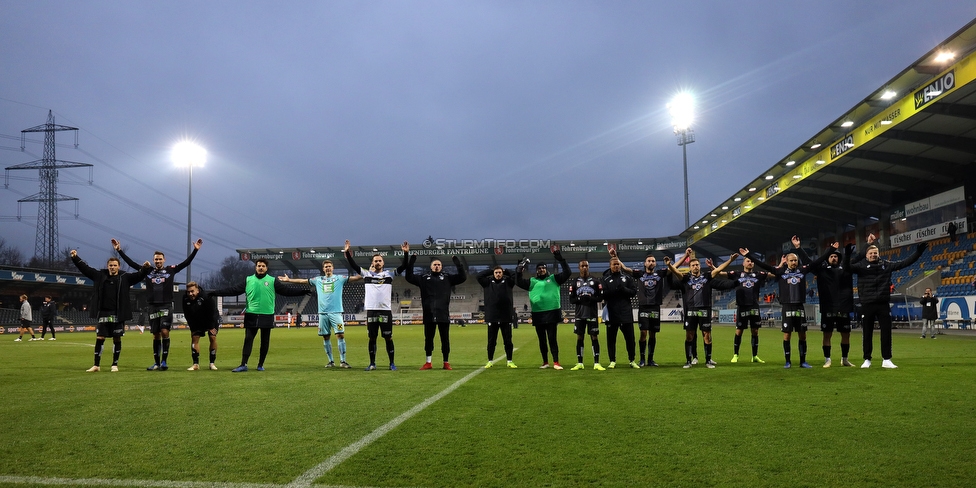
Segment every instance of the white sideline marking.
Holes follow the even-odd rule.
[[[385,424],[379,427],[356,442],[344,448],[323,462],[307,471],[286,486],[290,488],[311,487],[314,481],[393,429],[445,396],[449,394],[485,370],[483,366],[475,370],[440,392],[432,396]],[[494,364],[504,360],[500,358],[491,362]]]
[[[49,478],[29,476],[0,476],[0,483],[66,486],[132,486],[152,488],[284,488],[288,485],[276,484],[216,482],[174,481],[152,480],[132,480],[85,478],[80,479],[62,478]],[[377,488],[375,487],[362,487],[343,485],[310,485],[315,488]]]

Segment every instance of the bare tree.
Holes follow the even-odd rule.
[[[0,236],[0,265],[17,266],[23,266],[25,261],[23,253],[18,249],[7,244],[6,240]]]
[[[237,256],[229,256],[222,260],[220,270],[206,274],[205,277],[198,281],[203,289],[209,291],[231,287],[239,284],[246,279],[246,277],[254,273],[254,266],[252,262],[248,261],[243,261]]]

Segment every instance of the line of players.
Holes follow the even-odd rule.
[[[751,329],[752,362],[765,362],[758,357],[759,291],[768,280],[778,280],[783,316],[785,368],[792,367],[791,334],[797,331],[800,366],[808,369],[805,316],[806,274],[816,273],[821,295],[824,367],[831,367],[831,337],[834,329],[841,334],[842,366],[852,366],[848,359],[853,301],[853,275],[858,274],[864,335],[862,368],[871,367],[874,322],[879,322],[884,368],[896,368],[891,359],[891,321],[889,305],[891,273],[915,263],[927,246],[921,243],[910,258],[895,262],[881,260],[872,234],[865,255],[855,255],[853,245],[847,246],[842,254],[836,241],[831,250],[812,262],[793,235],[794,252],[785,255],[777,268],[764,263],[744,248],[717,267],[706,259],[707,273],[689,247],[680,264],[663,259],[667,269],[658,269],[655,256],[648,254],[641,271],[625,267],[613,250],[609,251],[610,267],[599,280],[590,274],[587,260],[579,261],[579,274],[570,285],[569,296],[576,308],[577,364],[571,370],[582,370],[585,335],[590,335],[595,370],[606,370],[600,363],[598,305],[602,300],[606,317],[610,370],[616,366],[616,333],[624,336],[630,367],[658,366],[654,359],[662,299],[673,286],[683,290],[686,369],[698,364],[697,331],[701,328],[707,367],[713,368],[711,329],[711,291],[735,289],[737,308],[733,363],[738,361],[743,330]],[[432,259],[429,273],[414,275],[415,254],[411,255],[408,242],[402,243],[403,263],[393,271],[385,269],[382,255],[373,255],[369,269],[360,268],[353,259],[348,239],[343,249],[350,275],[335,275],[332,261],[324,261],[321,276],[310,279],[268,276],[267,260],[255,260],[255,273],[236,286],[206,293],[196,283],[188,283],[183,305],[192,336],[192,370],[199,370],[199,339],[206,334],[210,341],[210,369],[214,370],[219,319],[213,297],[246,295],[244,315],[245,340],[238,372],[245,372],[257,332],[262,332],[258,369],[263,372],[274,324],[275,295],[296,296],[311,294],[310,290],[284,283],[308,283],[318,296],[319,332],[329,361],[326,367],[335,367],[330,335],[336,333],[341,368],[347,368],[341,291],[347,281],[364,280],[369,360],[366,371],[376,370],[377,337],[383,336],[391,370],[396,370],[392,312],[392,285],[394,276],[404,273],[408,282],[421,288],[426,360],[421,370],[432,369],[433,337],[439,333],[444,369],[450,369],[450,297],[452,288],[467,279],[457,255],[453,257],[456,274],[445,274],[440,259]],[[120,273],[118,258],[109,258],[106,270],[94,270],[71,251],[72,260],[82,273],[95,282],[90,314],[98,320],[94,365],[88,372],[99,371],[103,343],[108,336],[114,338],[113,371],[117,371],[125,318],[130,316],[128,289],[145,278],[149,300],[154,363],[148,370],[168,370],[169,334],[172,323],[173,282],[177,272],[188,266],[203,243],[199,239],[184,263],[166,267],[164,254],[156,251],[153,264],[139,264],[127,257],[116,239],[111,244],[136,273]],[[537,263],[535,276],[525,280],[523,273],[528,260],[519,261],[514,276],[500,265],[477,275],[485,294],[485,320],[488,326],[488,368],[492,367],[498,332],[502,334],[508,367],[514,368],[512,330],[516,320],[512,290],[515,285],[528,291],[544,369],[550,367],[548,354],[552,352],[552,369],[561,370],[556,331],[561,318],[560,288],[572,274],[556,245],[551,250],[562,272],[551,276],[545,263]],[[631,299],[638,297],[640,359],[637,363]],[[724,271],[738,257],[743,256],[743,271]],[[687,262],[688,273],[677,269]]]

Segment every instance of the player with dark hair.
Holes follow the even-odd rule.
[[[656,334],[660,332],[661,326],[660,308],[664,297],[669,290],[668,268],[656,270],[657,260],[651,253],[645,257],[643,270],[632,270],[621,263],[624,272],[631,274],[637,281],[638,312],[640,358],[639,366],[659,366],[654,360],[654,355],[656,347]],[[664,257],[664,264],[670,264],[670,258]],[[616,251],[610,250],[611,257],[617,257]]]
[[[556,370],[563,370],[558,359],[558,345],[556,337],[558,323],[562,320],[560,290],[560,286],[568,280],[571,274],[570,268],[556,245],[550,249],[562,270],[557,276],[550,275],[545,263],[537,263],[536,268],[536,275],[527,280],[522,275],[526,262],[520,262],[516,269],[517,286],[528,291],[532,314],[532,324],[536,330],[543,362],[539,369],[545,369],[549,367],[548,355],[551,349],[553,360],[552,368]]]
[[[839,242],[834,242],[826,253],[812,263],[811,268],[817,278],[817,282],[820,295],[821,321],[821,330],[823,334],[823,342],[822,346],[825,360],[823,367],[828,368],[832,366],[831,353],[831,338],[835,330],[841,334],[842,366],[851,367],[848,357],[850,348],[851,314],[854,310],[853,293],[853,276],[850,266],[854,252],[854,244],[846,246],[842,255],[839,249]]]
[[[926,336],[926,328],[928,328],[932,339],[936,338],[935,322],[938,318],[938,305],[939,299],[933,296],[931,288],[925,288],[923,296],[920,300],[920,304],[922,309],[922,332],[921,337],[923,340]],[[42,336],[43,339],[43,331]]]
[[[873,332],[876,321],[881,331],[882,367],[890,369],[898,368],[892,361],[890,297],[892,285],[890,276],[893,272],[907,267],[915,263],[928,247],[928,243],[921,243],[916,246],[914,253],[906,259],[898,261],[881,260],[879,248],[872,244],[866,250],[866,258],[851,265],[851,271],[858,276],[858,292],[861,305],[861,322],[863,329],[863,350],[864,362],[860,368],[870,368],[873,349]]]
[[[246,304],[244,312],[244,318],[245,338],[242,351],[242,359],[240,365],[231,371],[236,373],[248,371],[247,363],[251,354],[254,340],[258,332],[261,331],[261,341],[257,371],[264,371],[264,365],[270,345],[270,333],[275,326],[274,317],[276,295],[293,296],[301,296],[310,294],[310,290],[303,288],[288,286],[276,278],[268,274],[268,261],[262,257],[255,261],[255,274],[246,277],[244,281],[236,286],[212,292],[211,296],[238,296],[242,294],[246,295]]]
[[[48,340],[56,340],[55,332],[53,323],[57,316],[57,308],[56,303],[53,302],[52,297],[48,295],[44,297],[44,301],[41,307],[42,329],[41,340],[43,340],[48,328],[53,336]]]
[[[90,318],[97,318],[94,364],[87,372],[100,372],[100,361],[106,337],[112,337],[114,345],[111,372],[118,372],[118,361],[122,347],[121,340],[124,334],[126,320],[131,319],[130,296],[130,288],[145,278],[151,270],[150,262],[146,261],[137,273],[120,273],[120,261],[113,256],[107,260],[107,269],[98,270],[91,267],[79,257],[76,250],[70,250],[71,260],[81,273],[93,281],[93,292],[89,308]]]
[[[184,261],[174,266],[165,266],[165,254],[160,251],[155,251],[153,257],[154,266],[145,281],[147,301],[149,306],[149,321],[150,329],[153,335],[153,346],[154,364],[146,369],[150,371],[158,370],[163,371],[168,369],[167,362],[170,344],[170,330],[172,326],[173,310],[173,293],[175,278],[177,274],[189,265],[202,245],[202,238],[193,243],[193,251]],[[139,268],[138,264],[126,255],[118,240],[112,239],[112,245],[124,262],[134,269]]]
[[[456,274],[448,274],[444,272],[442,263],[439,258],[431,260],[429,272],[419,276],[414,274],[413,270],[417,255],[409,255],[409,243],[405,240],[401,247],[404,253],[405,278],[407,282],[417,286],[420,290],[423,315],[426,361],[420,370],[428,370],[432,368],[432,362],[433,344],[435,332],[439,334],[443,359],[443,369],[452,370],[449,362],[450,346],[450,315],[449,308],[452,288],[466,281],[467,275],[458,256],[453,256],[452,260],[456,269]]]
[[[484,289],[484,305],[485,321],[488,327],[488,336],[487,349],[488,361],[484,368],[492,368],[498,333],[501,332],[508,368],[517,368],[513,360],[512,324],[518,318],[514,313],[513,289],[515,285],[515,280],[511,273],[499,266],[478,273],[477,280]]]
[[[590,337],[594,363],[593,370],[606,370],[600,363],[599,324],[598,304],[603,298],[603,286],[602,281],[589,274],[589,264],[587,260],[581,260],[578,265],[579,271],[579,276],[570,282],[569,295],[570,303],[575,305],[575,322],[574,331],[577,336],[576,352],[578,362],[571,370],[584,370],[583,358],[584,338],[588,333]]]
[[[779,282],[778,300],[782,306],[783,320],[782,331],[784,335],[783,344],[785,360],[784,368],[791,368],[791,335],[794,330],[798,333],[798,346],[800,358],[800,368],[812,368],[806,361],[807,346],[806,337],[807,329],[804,305],[806,298],[806,274],[811,272],[811,265],[800,265],[799,257],[795,252],[784,255],[779,266],[775,269],[749,253],[749,249],[741,248],[740,254],[754,261],[756,265],[774,275]],[[800,241],[796,235],[791,238],[794,248],[799,249]]]
[[[689,274],[683,274],[674,263],[668,263],[668,269],[682,288],[683,309],[685,314],[684,327],[686,333],[685,348],[686,362],[683,368],[687,369],[692,367],[693,347],[696,341],[697,329],[702,329],[704,346],[706,355],[706,368],[713,369],[718,365],[712,359],[711,319],[712,289],[712,280],[727,267],[733,261],[734,257],[716,268],[711,269],[707,272],[703,271],[699,260],[695,258],[692,250],[688,248],[682,261],[687,260],[689,264]],[[711,266],[710,259],[707,263]]]
[[[734,352],[731,362],[737,364],[739,355],[743,332],[748,327],[751,332],[751,362],[764,363],[758,356],[759,336],[759,329],[761,325],[761,320],[759,304],[761,288],[765,285],[767,278],[773,276],[765,271],[754,271],[755,262],[747,257],[743,259],[743,271],[729,271],[725,273],[736,294],[736,328],[734,340]]]
[[[192,281],[186,284],[186,290],[182,302],[184,316],[191,331],[191,351],[192,365],[188,370],[192,371],[199,370],[199,341],[205,334],[209,339],[209,369],[214,371],[218,369],[215,364],[217,348],[217,336],[220,319],[215,300],[209,294],[205,293],[196,282]]]
[[[375,362],[377,337],[380,333],[384,338],[390,363],[388,368],[393,371],[397,370],[394,360],[395,350],[393,339],[392,304],[392,285],[396,274],[402,273],[403,266],[393,271],[385,270],[383,257],[379,254],[373,254],[369,269],[363,269],[355,263],[350,246],[350,241],[346,239],[344,251],[350,275],[361,275],[365,283],[365,301],[364,306],[367,316],[368,347],[370,363],[365,370],[372,371],[376,369]],[[409,245],[404,243],[401,249]]]
[[[613,369],[616,365],[616,340],[618,329],[622,334],[625,340],[628,356],[628,362],[632,368],[638,369],[641,367],[635,362],[636,348],[633,327],[633,311],[630,301],[637,293],[637,286],[632,276],[622,271],[621,261],[614,256],[610,261],[610,267],[604,275],[602,280],[603,290],[603,297],[608,314],[607,329],[608,354],[610,361],[607,369]]]
[[[278,278],[283,282],[290,283],[308,283],[316,292],[318,299],[318,314],[319,320],[318,333],[323,339],[323,346],[328,358],[327,368],[335,367],[334,358],[331,341],[331,336],[334,332],[336,336],[341,368],[347,369],[351,367],[346,361],[347,346],[344,337],[343,306],[342,299],[345,282],[357,281],[363,279],[360,275],[343,276],[334,273],[334,263],[329,260],[324,260],[322,266],[322,272],[320,276],[309,279],[290,278],[286,275]]]

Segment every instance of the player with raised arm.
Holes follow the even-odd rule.
[[[570,303],[575,305],[575,318],[574,331],[577,336],[576,352],[577,356],[577,363],[571,370],[584,370],[583,358],[584,338],[588,333],[590,337],[594,363],[593,370],[605,370],[600,363],[599,324],[599,315],[598,306],[603,297],[603,288],[602,281],[589,274],[589,264],[587,260],[581,260],[578,265],[580,275],[574,280],[570,281],[569,295]]]
[[[807,329],[804,306],[806,297],[806,274],[811,272],[811,265],[800,265],[799,255],[795,252],[784,255],[779,266],[774,268],[749,253],[748,249],[740,248],[740,254],[754,261],[756,265],[772,274],[779,282],[779,290],[778,299],[782,306],[783,320],[782,331],[784,335],[783,344],[785,360],[784,368],[791,368],[791,338],[793,330],[798,333],[798,347],[800,358],[800,368],[812,368],[806,361],[807,346],[806,337]],[[800,245],[800,239],[794,235],[791,240],[796,250]]]
[[[632,275],[637,281],[638,312],[640,359],[639,366],[659,366],[654,360],[654,355],[656,347],[656,335],[661,329],[661,323],[660,308],[663,302],[663,298],[669,290],[668,268],[656,270],[657,260],[651,253],[645,257],[643,270],[632,270],[621,263],[623,271]],[[616,251],[611,249],[610,254],[612,258],[617,257]],[[665,257],[663,261],[666,265],[670,264],[670,258]]]
[[[712,280],[728,267],[737,256],[735,256],[716,268],[710,265],[710,259],[707,263],[711,269],[707,272],[702,271],[700,261],[693,257],[693,251],[689,247],[684,254],[689,263],[689,274],[684,274],[672,263],[668,263],[668,269],[683,289],[682,297],[685,315],[684,326],[686,333],[685,347],[686,363],[683,368],[687,369],[692,367],[693,350],[698,328],[702,330],[704,344],[706,356],[706,367],[712,369],[718,365],[712,359],[712,349],[711,328]]]
[[[401,247],[404,253],[405,278],[407,282],[417,286],[420,290],[423,315],[426,361],[420,370],[428,370],[432,368],[432,362],[433,345],[435,332],[439,334],[443,359],[443,369],[452,370],[449,362],[450,346],[450,313],[449,308],[452,288],[466,281],[467,275],[458,256],[453,256],[452,260],[456,269],[456,274],[448,274],[444,272],[442,263],[439,258],[431,260],[429,272],[419,276],[414,274],[413,270],[417,255],[409,255],[409,243],[405,240]]]
[[[365,284],[365,295],[364,306],[367,316],[368,347],[370,363],[364,370],[371,371],[376,369],[375,362],[377,338],[381,333],[386,344],[389,361],[389,369],[394,371],[398,370],[394,361],[395,351],[393,339],[392,304],[392,292],[394,276],[402,272],[403,266],[393,271],[385,270],[383,257],[379,254],[373,254],[369,269],[364,269],[357,265],[353,257],[350,247],[350,241],[346,239],[343,251],[351,275],[361,275]],[[404,252],[410,247],[405,241],[401,247]]]
[[[835,330],[841,334],[842,366],[849,367],[853,366],[848,359],[850,347],[851,317],[853,310],[853,276],[850,266],[854,250],[853,243],[845,247],[842,257],[838,242],[834,242],[826,253],[812,263],[811,268],[816,277],[820,296],[821,320],[821,329],[823,336],[822,346],[825,360],[823,368],[831,368],[831,338]]]
[[[256,371],[264,371],[264,365],[270,346],[270,333],[275,326],[274,317],[276,295],[291,296],[301,296],[310,294],[309,290],[288,285],[268,274],[268,261],[262,257],[255,261],[255,274],[248,276],[237,286],[212,292],[211,296],[238,296],[242,294],[246,295],[246,302],[243,325],[245,329],[245,338],[242,350],[242,359],[240,365],[231,371],[236,373],[248,371],[248,361],[252,351],[254,340],[259,330],[261,334],[261,342],[259,352],[259,362]]]
[[[488,336],[487,349],[488,361],[484,368],[492,368],[498,333],[501,332],[508,368],[518,368],[513,361],[514,346],[512,340],[512,328],[515,315],[513,311],[513,289],[515,285],[515,280],[511,273],[500,266],[495,266],[494,268],[483,271],[477,275],[478,282],[484,289],[484,305],[485,321],[488,327]]]
[[[737,363],[738,361],[743,332],[748,327],[751,332],[751,362],[764,363],[758,356],[759,336],[759,329],[761,325],[761,318],[759,305],[761,288],[765,285],[767,278],[774,277],[767,272],[754,270],[755,262],[747,257],[743,259],[743,271],[729,271],[725,273],[736,293],[736,329],[734,339],[734,351],[731,363]]]
[[[327,368],[335,367],[334,357],[331,340],[332,333],[336,335],[341,368],[351,368],[346,359],[347,348],[344,336],[343,305],[342,298],[345,283],[364,279],[359,275],[344,276],[334,273],[334,263],[329,260],[324,260],[322,266],[322,272],[320,276],[309,279],[290,278],[286,275],[278,278],[283,282],[290,283],[308,283],[317,294],[319,323],[318,328],[318,335],[322,337],[324,349],[328,359]]]
[[[167,362],[170,344],[170,330],[172,326],[174,296],[173,292],[176,275],[190,264],[203,244],[202,238],[193,243],[193,251],[184,261],[176,265],[166,266],[164,253],[160,251],[155,251],[153,257],[153,268],[145,280],[147,301],[149,306],[149,314],[150,329],[153,336],[153,348],[154,364],[147,368],[148,371],[164,371],[168,369]],[[125,254],[118,240],[112,239],[112,245],[123,261],[134,269],[138,269],[139,265]]]
[[[641,369],[635,360],[636,351],[633,327],[633,311],[630,300],[637,295],[637,286],[633,277],[622,271],[621,263],[618,258],[612,256],[609,268],[602,278],[605,307],[608,312],[607,331],[608,353],[610,360],[608,370],[616,367],[616,338],[618,329],[624,337],[630,366],[635,369]]]
[[[129,289],[145,278],[151,270],[150,262],[146,261],[136,273],[120,273],[120,261],[115,256],[108,259],[106,269],[98,270],[93,268],[80,258],[76,250],[70,250],[71,260],[81,273],[93,281],[93,292],[89,309],[90,317],[97,319],[94,364],[87,372],[100,372],[100,364],[104,343],[107,337],[113,337],[113,359],[111,372],[118,372],[118,361],[122,346],[121,340],[124,334],[126,320],[131,318],[130,297]]]
[[[527,280],[523,278],[524,262],[520,262],[516,269],[517,286],[528,291],[532,314],[532,324],[536,330],[543,362],[539,369],[545,369],[549,367],[548,355],[551,349],[553,360],[553,369],[558,370],[563,369],[558,360],[558,345],[556,337],[558,323],[562,320],[560,290],[560,286],[569,279],[571,272],[568,264],[562,256],[558,246],[552,246],[550,249],[562,270],[557,276],[550,275],[545,263],[538,263],[536,267],[536,275]]]
[[[863,329],[863,350],[864,362],[860,368],[870,368],[873,349],[873,333],[875,321],[881,330],[882,367],[889,369],[897,368],[892,359],[890,299],[891,287],[891,274],[895,271],[905,268],[915,263],[927,249],[928,244],[923,242],[917,245],[913,254],[906,259],[899,261],[892,261],[881,259],[878,246],[873,244],[867,246],[865,259],[851,265],[851,271],[858,276],[858,292],[861,305],[861,321]]]

